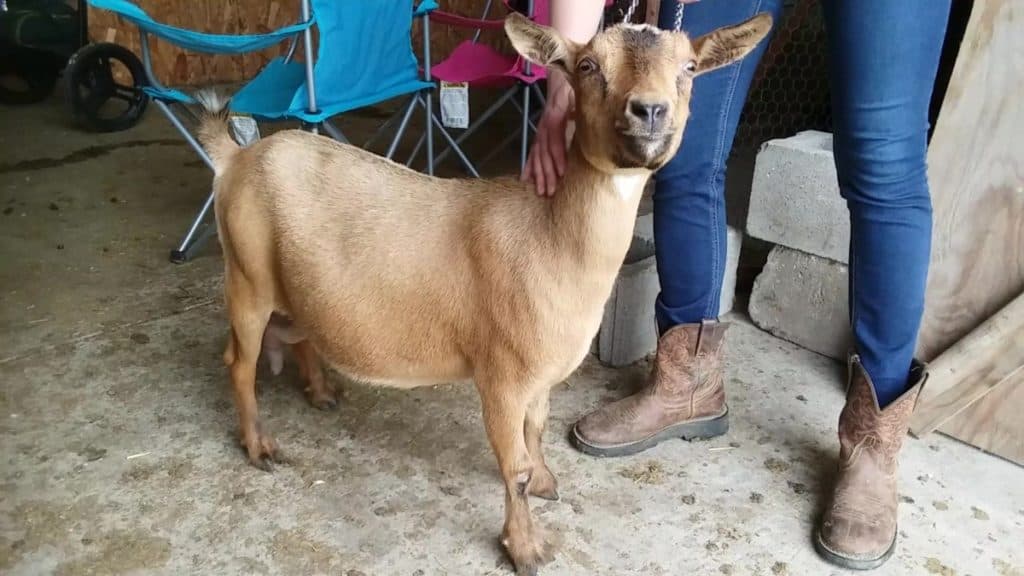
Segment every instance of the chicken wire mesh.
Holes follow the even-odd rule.
[[[804,130],[832,131],[825,29],[820,6],[816,0],[794,0],[785,4],[780,24],[761,60],[751,86],[739,123],[733,149],[755,149],[766,141],[774,138],[787,137]]]

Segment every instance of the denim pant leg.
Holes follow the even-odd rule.
[[[950,0],[859,0],[852,2],[823,0],[828,39],[832,102],[835,134],[834,151],[841,193],[847,202],[851,221],[850,269],[850,319],[860,360],[874,383],[880,406],[885,406],[905,391],[922,315],[931,246],[932,211],[926,169],[928,110],[950,8]]]
[[[765,39],[753,52],[735,64],[697,77],[692,91],[690,116],[679,151],[672,160],[655,175],[654,212],[654,231],[660,291],[656,304],[658,327],[663,332],[677,324],[697,322],[717,317],[726,256],[726,219],[724,192],[725,169],[739,119],[755,69],[768,43]],[[770,12],[778,24],[782,0],[707,0],[686,6],[682,28],[692,39],[720,27],[737,24],[761,12]],[[673,29],[677,0],[663,0],[660,9],[659,27]]]

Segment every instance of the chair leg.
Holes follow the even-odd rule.
[[[214,194],[211,190],[203,206],[195,218],[185,236],[177,248],[171,251],[169,260],[173,263],[181,264],[191,259],[194,254],[195,250],[201,246],[210,234],[205,233],[196,238],[199,228],[213,204],[214,200]]]
[[[389,147],[386,154],[386,158],[392,159],[399,143],[408,125],[415,107],[416,99],[411,99],[407,105],[406,109],[394,138]]]
[[[434,175],[433,131],[433,122],[434,118],[432,104],[432,93],[427,91],[424,97],[425,101],[424,107],[425,113],[426,146],[427,162],[427,171],[428,175]],[[442,132],[446,135],[447,133],[442,128]]]
[[[508,135],[485,156],[478,161],[477,165],[482,167],[489,162],[520,136],[522,129],[521,127],[517,127],[513,132]],[[534,114],[539,120],[540,111],[535,111]]]
[[[464,165],[474,177],[479,178],[480,176],[477,170],[458,146],[453,138],[443,126],[438,118],[434,114],[429,114],[428,117],[433,123],[452,149],[453,149]],[[428,132],[428,154],[430,154],[430,137]],[[433,174],[432,166],[429,174]]]
[[[332,138],[342,143],[349,144],[350,142],[345,136],[341,130],[328,120],[324,120],[321,125],[325,133]]]
[[[415,99],[415,96],[409,98],[408,102],[404,105],[399,107],[378,129],[362,146],[364,149],[368,150],[373,143],[386,132],[389,127],[405,113],[406,107],[412,103]]]
[[[521,114],[526,115],[522,107],[518,102],[512,101],[511,103],[514,108]],[[532,118],[529,121],[530,130],[534,133],[538,130],[535,122],[534,122]]]
[[[426,132],[423,132],[420,136],[411,153],[408,159],[405,163],[407,167],[411,167],[411,166],[425,142]]]
[[[184,237],[176,249],[172,250],[170,254],[170,261],[178,264],[183,263],[190,259],[194,252],[206,239],[206,235],[201,236],[197,239],[196,234],[213,204],[214,198],[212,191],[208,196],[203,206],[193,221]],[[153,100],[156,105],[211,170],[214,168],[212,160],[203,148],[166,103],[160,100]]]
[[[522,130],[521,153],[521,172],[525,170],[525,165],[527,160],[530,128],[530,97],[531,91],[528,86],[524,86],[523,93]]]
[[[537,84],[538,83],[534,83],[530,86],[542,108],[546,106],[546,98],[543,92]]]
[[[494,115],[498,112],[503,105],[515,97],[517,90],[514,88],[507,91],[496,101],[468,128],[455,140],[458,145],[460,145],[481,127]],[[438,165],[444,161],[452,151],[452,147],[448,147],[440,154],[435,158],[435,165]]]

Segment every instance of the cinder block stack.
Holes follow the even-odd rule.
[[[844,200],[840,197],[833,158],[831,134],[808,130],[789,138],[768,141],[763,145],[756,158],[747,224],[747,235],[774,244],[764,269],[755,281],[749,304],[749,316],[757,326],[777,336],[829,357],[844,359],[852,344],[848,318],[848,246],[850,234],[848,211]]]

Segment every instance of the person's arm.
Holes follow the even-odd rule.
[[[565,138],[567,122],[573,105],[572,88],[564,74],[554,69],[548,69],[547,101],[522,176],[523,180],[532,180],[539,195],[553,196],[559,178],[564,174],[566,159],[566,145]],[[604,6],[604,0],[550,0],[551,26],[570,41],[586,45],[597,32]]]

